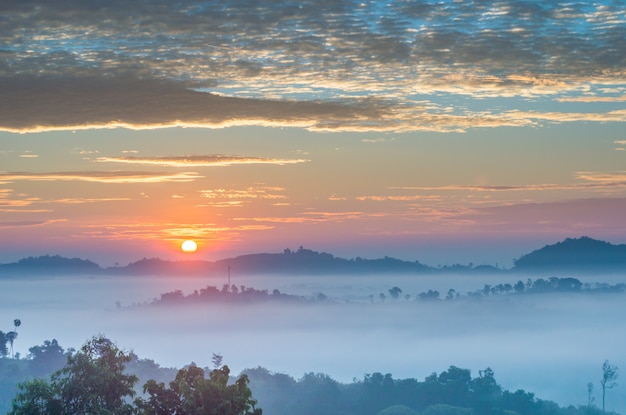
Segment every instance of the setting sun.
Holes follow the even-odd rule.
[[[181,250],[186,253],[192,253],[196,251],[197,249],[197,244],[192,240],[185,240],[181,245]]]

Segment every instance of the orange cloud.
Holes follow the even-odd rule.
[[[173,174],[165,173],[139,172],[131,172],[115,171],[111,172],[79,171],[74,172],[61,172],[39,173],[14,172],[4,173],[0,174],[0,181],[6,182],[25,181],[79,181],[105,183],[150,183],[173,182],[188,182],[203,177],[195,173],[187,172]]]
[[[304,163],[310,161],[302,159],[278,159],[254,157],[230,156],[226,155],[202,155],[198,156],[155,157],[134,157],[130,156],[120,157],[100,157],[94,160],[96,162],[108,162],[147,165],[154,165],[172,167],[210,167],[229,166],[241,164],[271,164],[280,165]]]
[[[586,103],[597,102],[626,102],[626,95],[616,97],[608,96],[593,96],[571,97],[564,97],[555,99],[559,102],[582,102]]]

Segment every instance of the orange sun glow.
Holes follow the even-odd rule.
[[[192,240],[185,240],[181,245],[181,250],[186,253],[192,253],[196,251],[197,249],[197,244]]]

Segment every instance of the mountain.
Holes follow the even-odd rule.
[[[67,258],[57,255],[53,256],[47,255],[46,256],[30,257],[22,259],[15,263],[5,264],[0,264],[0,270],[4,273],[43,274],[49,275],[60,274],[90,274],[102,272],[100,266],[92,261],[76,258]]]
[[[169,261],[156,258],[150,259],[143,259],[123,267],[106,268],[105,272],[123,275],[210,275],[214,274],[225,275],[230,269],[239,274],[347,274],[356,273],[360,274],[383,273],[415,273],[432,271],[432,268],[422,264],[418,261],[412,262],[386,257],[379,259],[349,259],[339,258],[327,253],[310,250],[300,247],[296,252],[286,248],[282,253],[263,253],[244,255],[212,262],[206,261]]]
[[[255,254],[240,256],[234,258],[217,261],[216,265],[220,268],[231,266],[236,267],[237,272],[248,273],[269,273],[310,274],[383,273],[415,273],[431,271],[434,269],[417,261],[411,262],[388,257],[377,259],[365,259],[358,257],[354,259],[347,259],[335,257],[328,253],[318,252],[301,247],[296,252],[286,248],[283,253],[267,254]]]
[[[626,244],[616,245],[603,241],[593,239],[585,236],[580,238],[568,238],[561,242],[551,245],[547,245],[521,257],[514,262],[514,271],[546,271],[555,272],[559,271],[581,273],[597,271],[624,271],[626,267]]]
[[[478,274],[505,272],[505,270],[486,265],[454,265],[436,268],[425,265],[417,261],[406,261],[389,257],[374,259],[355,258],[351,259],[340,258],[324,252],[318,252],[301,247],[297,250],[286,249],[281,253],[263,253],[244,255],[212,262],[200,260],[190,261],[172,261],[155,258],[145,258],[127,265],[104,268],[88,260],[51,256],[29,257],[14,263],[0,264],[0,275],[16,274],[47,275],[105,274],[110,275],[183,275],[198,276],[225,275],[231,270],[238,274],[271,274],[310,275],[353,274],[357,275],[370,274],[414,274],[437,273]],[[514,267],[509,271],[544,272],[553,274],[566,273],[613,272],[626,270],[626,245],[616,245],[586,237],[566,239],[553,245],[547,245],[521,257],[514,262]]]

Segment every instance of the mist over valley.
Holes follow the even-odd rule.
[[[534,275],[517,273],[398,275],[238,275],[232,272],[230,282],[238,291],[257,290],[271,297],[278,294],[297,297],[303,301],[195,302],[159,302],[166,294],[178,292],[183,299],[210,287],[219,292],[228,284],[228,275],[206,277],[81,275],[45,277],[5,277],[0,279],[0,306],[3,316],[20,318],[23,322],[14,350],[26,357],[28,348],[54,338],[65,347],[77,347],[94,334],[101,333],[112,339],[122,348],[134,351],[138,356],[152,359],[165,367],[181,367],[192,362],[202,366],[209,366],[212,353],[220,353],[234,373],[259,366],[298,378],[308,372],[325,373],[340,382],[350,382],[373,372],[390,373],[396,378],[423,379],[433,372],[440,372],[452,365],[470,369],[474,375],[488,367],[492,369],[501,385],[509,390],[523,389],[535,392],[539,398],[553,400],[561,404],[585,404],[587,382],[599,383],[601,363],[606,359],[625,368],[622,350],[626,347],[624,314],[626,310],[623,290],[608,292],[596,287],[619,287],[626,282],[626,275],[615,274],[580,277],[582,292],[492,293],[486,288],[538,279]],[[608,408],[624,412],[626,403],[619,389],[609,394]],[[438,290],[437,300],[421,295]],[[395,299],[390,293],[394,286],[402,291]],[[444,299],[453,288],[457,297]]]

